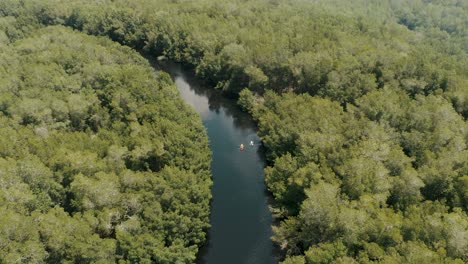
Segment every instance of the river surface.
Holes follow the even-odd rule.
[[[184,100],[194,108],[200,115],[208,134],[210,145],[213,154],[211,163],[213,182],[212,193],[213,197],[211,205],[210,228],[206,245],[202,248],[198,257],[198,264],[241,264],[245,263],[260,264],[269,264],[278,262],[274,256],[274,247],[270,238],[272,234],[272,217],[268,207],[268,201],[269,197],[265,187],[263,170],[265,163],[260,150],[260,144],[255,125],[249,116],[240,110],[233,100],[224,97],[217,91],[203,86],[189,71],[185,70],[179,65],[166,64],[161,67],[170,73]],[[244,144],[245,148],[242,152],[239,148],[240,144]],[[249,145],[252,140],[255,145]]]

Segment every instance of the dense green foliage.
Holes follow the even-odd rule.
[[[3,13],[13,16],[20,15],[24,17],[21,22],[23,27],[36,23],[63,24],[93,35],[105,35],[123,44],[193,66],[198,76],[229,92],[237,94],[242,88],[247,87],[259,93],[269,90],[280,92],[291,90],[329,98],[342,103],[353,102],[362,95],[387,85],[402,88],[412,95],[442,93],[454,106],[457,112],[468,115],[468,103],[464,91],[467,87],[467,78],[468,24],[466,17],[468,6],[464,1],[403,1],[399,0],[375,1],[364,0],[351,2],[342,0],[326,1],[287,0],[269,1],[262,0],[248,1],[233,0],[226,4],[215,1],[123,0],[86,1],[28,0],[24,1],[6,0]]]
[[[275,199],[275,212],[282,222],[275,230],[274,240],[280,244],[288,256],[284,263],[367,263],[374,262],[397,263],[468,263],[468,153],[467,149],[468,131],[466,119],[468,115],[468,39],[467,2],[460,0],[363,0],[355,1],[333,0],[286,0],[220,1],[120,0],[87,1],[83,0],[5,0],[0,3],[0,15],[5,16],[0,23],[0,41],[6,44],[21,38],[29,29],[45,24],[62,24],[93,35],[107,36],[122,44],[192,66],[200,77],[224,91],[240,95],[240,104],[256,118],[271,166],[266,169],[266,182]],[[21,107],[10,108],[7,95],[0,106],[21,116]],[[35,123],[48,113],[41,111],[39,116],[25,117]],[[77,190],[90,183],[70,184],[70,190]],[[133,168],[143,165],[132,161],[125,164]],[[79,205],[69,200],[73,210],[80,210]]]
[[[274,239],[291,255],[305,253],[305,258],[289,259],[286,263],[329,263],[334,260],[338,263],[352,263],[348,260],[338,260],[344,257],[351,257],[361,263],[377,262],[394,263],[465,263],[468,259],[468,202],[467,189],[468,153],[466,145],[468,126],[461,116],[455,112],[448,101],[439,96],[419,96],[413,100],[405,92],[384,88],[356,100],[357,107],[350,107],[345,111],[335,102],[325,99],[288,93],[280,96],[268,91],[261,102],[246,90],[242,94],[243,103],[250,102],[252,112],[259,122],[260,134],[274,161],[274,165],[265,169],[266,181],[277,202],[276,213],[285,220],[275,230]]]
[[[209,170],[210,156],[206,134],[198,117],[182,101],[169,76],[163,72],[155,75],[149,63],[129,48],[120,46],[107,39],[91,37],[62,27],[54,26],[27,33],[12,42],[0,44],[0,211],[0,263],[88,263],[92,262],[105,263],[151,263],[192,263],[199,246],[204,242],[208,221],[211,180]],[[3,24],[14,28],[15,18],[0,18]]]

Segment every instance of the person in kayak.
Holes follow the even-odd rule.
[[[244,150],[244,145],[242,144],[240,144],[240,149],[241,151]]]

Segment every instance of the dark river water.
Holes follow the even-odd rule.
[[[207,244],[202,248],[198,257],[198,263],[219,264],[241,264],[245,263],[260,264],[277,263],[274,247],[270,239],[272,235],[271,227],[272,223],[272,216],[268,209],[268,196],[264,182],[263,169],[265,165],[264,160],[259,150],[260,144],[255,129],[255,125],[247,114],[239,110],[234,101],[224,97],[217,91],[202,86],[190,72],[185,70],[179,65],[168,64],[161,68],[170,73],[177,86],[184,100],[194,108],[201,116],[209,137],[210,147],[213,154],[212,167],[213,185],[212,190],[213,198],[211,206],[211,215],[210,219],[211,227],[209,231]],[[239,148],[240,144],[244,144],[245,148],[242,152]],[[254,145],[250,145],[250,141],[254,141]]]

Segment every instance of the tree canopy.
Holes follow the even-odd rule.
[[[281,96],[269,91],[264,95],[262,104],[254,100],[254,96],[246,90],[241,93],[244,104],[248,105],[259,123],[259,131],[273,164],[265,169],[266,182],[275,199],[275,214],[283,220],[279,226],[274,227],[275,234],[273,238],[290,256],[305,255],[297,258],[288,258],[284,263],[340,263],[342,257],[350,257],[361,263],[383,262],[388,263],[465,263],[468,255],[468,222],[465,184],[468,167],[468,151],[466,145],[468,127],[465,120],[451,107],[450,102],[438,96],[417,97],[414,101],[405,92],[396,92],[385,88],[368,94],[357,101],[357,105],[345,110],[336,102],[303,94],[286,93]],[[380,108],[391,109],[396,112],[383,111],[376,115]]]
[[[210,153],[206,134],[199,117],[181,100],[169,76],[161,71],[155,75],[149,63],[130,48],[118,45],[107,39],[88,36],[60,26],[52,26],[26,33],[26,36],[1,46],[0,93],[1,102],[0,123],[0,201],[2,214],[0,218],[0,262],[43,263],[97,263],[117,262],[122,263],[193,263],[198,248],[204,241],[208,224],[210,192]]]
[[[257,120],[261,138],[266,148],[269,165],[265,170],[266,183],[275,199],[273,209],[281,224],[274,227],[274,239],[286,253],[285,263],[468,263],[468,141],[467,2],[460,0],[354,0],[274,0],[232,1],[112,0],[95,1],[77,0],[5,0],[0,3],[1,93],[1,154],[3,194],[0,199],[8,210],[0,221],[16,223],[15,228],[2,230],[0,235],[9,239],[4,249],[5,261],[23,256],[49,260],[92,261],[84,255],[103,259],[115,252],[115,259],[133,262],[192,262],[197,245],[203,242],[207,219],[209,192],[209,157],[204,133],[199,122],[183,105],[164,74],[153,77],[145,62],[127,48],[117,46],[102,38],[92,39],[57,26],[35,31],[49,25],[63,25],[90,35],[102,36],[153,56],[177,61],[192,67],[198,76],[213,86],[239,98],[239,104]],[[58,221],[69,222],[56,234],[40,233]],[[74,36],[81,41],[68,41],[60,35]],[[77,44],[85,40],[93,43],[93,48]],[[78,233],[66,227],[83,225]]]

